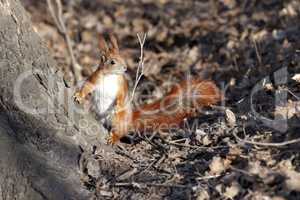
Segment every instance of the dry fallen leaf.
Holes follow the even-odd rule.
[[[266,83],[264,86],[264,88],[268,91],[273,91],[274,89],[273,84],[271,83]]]
[[[227,108],[226,110],[225,108],[225,112],[226,120],[229,126],[231,126],[231,127],[236,125],[236,119],[235,115],[231,110]]]
[[[294,80],[299,83],[300,83],[300,74],[296,74],[291,78]]]
[[[285,183],[288,189],[298,191],[300,191],[300,173],[293,170],[285,170],[285,172],[284,173],[287,178],[285,181]]]
[[[220,157],[215,156],[212,160],[212,161],[209,166],[210,170],[210,174],[219,174],[223,172],[227,169],[228,169],[228,168],[230,164],[232,162],[226,159],[224,159]]]
[[[223,195],[230,199],[232,199],[237,196],[240,190],[240,185],[235,181],[230,185],[232,186],[226,187],[225,192]]]
[[[210,199],[208,192],[205,190],[201,190],[201,191],[197,193],[197,200],[206,200]]]
[[[258,175],[259,177],[263,179],[267,177],[270,172],[269,172],[268,168],[262,166],[260,161],[256,161],[254,162],[249,162],[249,167],[248,171],[252,174],[254,175]]]
[[[214,157],[212,161],[209,166],[210,170],[210,173],[215,174],[219,174],[225,170],[225,168],[222,158],[218,157]]]
[[[202,140],[202,144],[206,146],[212,143],[212,139],[211,141],[208,135],[207,135],[203,137]]]
[[[239,146],[233,146],[231,147],[230,147],[228,155],[227,154],[226,159],[232,161],[236,159],[240,156],[242,155],[242,151]]]
[[[290,190],[300,191],[300,172],[296,171],[295,168],[292,163],[291,160],[283,160],[285,161],[281,161],[279,165],[280,167],[279,171],[286,177],[285,182],[286,187]]]
[[[274,114],[276,118],[277,117],[284,119],[289,119],[293,117],[295,115],[299,115],[300,113],[300,102],[298,101],[290,101],[284,106],[276,106]]]

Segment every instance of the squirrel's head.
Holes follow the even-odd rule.
[[[126,63],[122,56],[120,55],[119,50],[119,49],[116,37],[112,34],[109,34],[109,42],[107,43],[102,34],[99,37],[99,44],[101,55],[101,62],[100,67],[108,73],[113,73],[120,74],[124,73],[127,69]]]

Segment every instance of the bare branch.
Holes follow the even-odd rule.
[[[115,183],[111,186],[118,187],[128,187],[141,188],[158,187],[177,188],[189,188],[192,186],[186,185],[175,184],[169,183],[146,183],[130,182],[118,182],[116,183]]]
[[[140,55],[139,62],[136,73],[136,78],[134,86],[132,91],[132,95],[130,101],[131,102],[132,102],[137,86],[140,80],[144,74],[144,45],[146,40],[147,34],[144,34],[143,36],[143,40],[139,34],[137,34],[138,40],[139,40],[140,48]]]
[[[254,45],[257,58],[260,66],[262,66],[262,58],[259,52],[256,40],[254,38],[253,41]]]
[[[176,142],[172,141],[167,141],[165,140],[166,143],[170,145],[174,145],[175,146],[188,148],[195,149],[203,150],[206,149],[217,149],[224,148],[228,148],[228,146],[216,146],[206,147],[194,145],[192,145],[181,143]]]
[[[75,82],[75,85],[80,79],[80,73],[81,67],[76,60],[74,54],[72,46],[72,42],[68,34],[67,35],[67,30],[64,22],[62,5],[61,0],[55,0],[55,3],[56,7],[54,7],[53,0],[47,0],[47,2],[52,18],[53,18],[59,32],[64,38],[65,42],[66,42],[69,54],[71,58],[71,70],[73,74]]]
[[[217,174],[216,175],[212,175],[197,177],[196,180],[201,181],[202,180],[206,180],[218,178],[222,176],[222,174]]]
[[[261,146],[278,147],[280,147],[296,143],[299,143],[300,142],[300,138],[287,141],[277,143],[261,142],[251,141],[244,139],[240,138],[235,132],[233,132],[233,136],[236,138],[239,143],[249,144]]]

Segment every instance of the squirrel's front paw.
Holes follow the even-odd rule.
[[[79,104],[82,104],[84,100],[84,99],[80,94],[80,92],[76,92],[73,97],[74,101]]]
[[[120,139],[121,138],[117,135],[113,133],[112,133],[108,136],[107,140],[107,144],[113,145],[117,143]]]

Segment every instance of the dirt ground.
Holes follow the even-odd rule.
[[[83,80],[92,73],[99,62],[100,56],[97,44],[97,34],[113,31],[118,38],[122,53],[128,64],[130,77],[134,80],[140,52],[140,48],[136,34],[146,32],[147,36],[145,47],[145,74],[139,85],[151,83],[151,89],[137,88],[137,102],[146,102],[162,96],[168,89],[166,81],[178,81],[183,79],[188,71],[192,76],[212,79],[223,90],[225,98],[222,103],[206,110],[199,116],[185,121],[181,130],[174,130],[164,136],[142,135],[125,139],[117,150],[131,169],[112,181],[104,181],[97,174],[97,154],[92,155],[83,175],[82,184],[95,194],[95,199],[271,199],[275,200],[292,199],[300,199],[300,158],[299,145],[300,85],[300,1],[296,0],[203,0],[199,1],[183,0],[111,0],[64,0],[63,5],[63,14],[68,34],[71,39],[75,58],[82,68],[81,73]],[[63,36],[59,33],[45,1],[22,0],[32,19],[34,27],[43,39],[65,75],[65,83],[73,87],[74,79],[70,68],[71,60]]]

